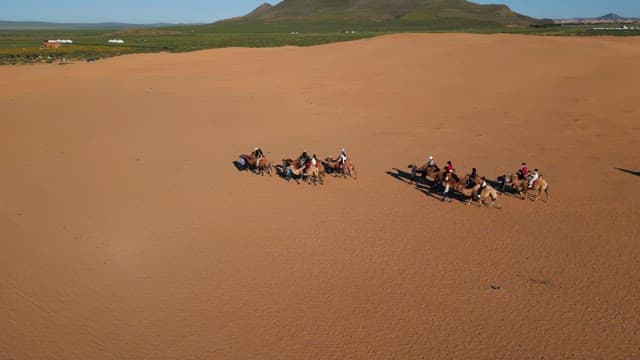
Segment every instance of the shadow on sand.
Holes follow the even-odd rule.
[[[626,169],[620,168],[615,168],[615,169],[620,171],[623,172],[633,175],[638,176],[640,176],[640,171],[634,171]]]
[[[443,199],[443,187],[435,182],[424,177],[417,176],[414,178],[410,172],[394,168],[390,171],[385,172],[397,180],[409,185],[415,185],[415,188],[427,196],[442,201]],[[495,180],[486,179],[487,183],[499,193],[503,195],[507,195],[513,197],[520,197],[519,193],[509,185],[501,180],[505,180],[503,175]],[[457,191],[451,190],[448,197],[461,202],[466,203],[469,199]]]
[[[235,168],[240,172],[242,172],[248,170],[248,166],[243,166],[239,161],[235,160],[232,163]]]
[[[443,189],[430,180],[417,177],[415,178],[415,182],[412,181],[412,173],[395,168],[391,171],[387,171],[386,173],[397,180],[409,185],[415,185],[416,190],[421,191],[424,195],[442,201],[443,199],[442,193]],[[449,198],[462,202],[466,202],[466,199],[458,193],[454,191],[449,191]],[[437,191],[439,195],[434,194]]]

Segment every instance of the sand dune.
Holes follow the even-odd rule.
[[[373,359],[466,358],[483,359],[640,358],[640,209],[639,84],[640,39],[509,36],[405,34],[309,48],[223,49],[181,54],[129,55],[88,64],[0,67],[0,255],[0,359],[352,358]],[[450,159],[461,173],[474,167],[490,178],[516,170],[522,160],[540,169],[551,185],[552,201],[535,203],[504,196],[502,211],[441,202],[390,175],[410,163],[423,163],[430,154],[441,164]],[[329,178],[323,187],[290,184],[278,178],[237,172],[231,161],[259,144],[272,159],[297,156],[304,148],[324,158],[345,146],[359,168],[358,181]]]

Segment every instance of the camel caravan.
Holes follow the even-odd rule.
[[[441,201],[451,202],[451,195],[455,192],[467,205],[475,201],[481,206],[488,206],[498,208],[502,207],[497,195],[504,193],[518,194],[523,200],[527,198],[536,201],[545,193],[545,202],[550,200],[549,184],[536,168],[532,173],[524,162],[516,173],[499,176],[495,182],[488,181],[485,177],[478,174],[476,168],[472,169],[471,173],[462,177],[458,175],[450,160],[442,170],[436,163],[431,155],[427,163],[419,167],[413,164],[408,166],[411,170],[410,183],[414,183],[419,186],[418,182],[430,185],[427,190],[428,194],[440,190],[442,195]]]
[[[324,178],[327,174],[331,174],[335,177],[351,178],[357,179],[357,172],[353,162],[343,148],[340,153],[335,159],[331,157],[327,157],[323,160],[319,160],[315,154],[310,157],[305,149],[300,156],[295,159],[289,158],[283,158],[281,164],[273,164],[264,154],[261,148],[256,146],[250,154],[243,154],[239,156],[239,160],[234,163],[240,171],[248,170],[260,175],[268,174],[270,177],[274,171],[283,178],[288,181],[294,180],[298,185],[301,182],[316,185],[324,185]]]

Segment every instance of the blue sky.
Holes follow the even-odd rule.
[[[109,1],[83,0],[0,0],[0,20],[24,21],[28,20],[62,22],[93,22],[112,21],[136,23],[175,22],[210,22],[221,19],[245,14],[265,1],[263,0],[113,0]],[[640,0],[475,0],[480,3],[504,3],[520,13],[539,18],[594,17],[613,12],[623,16],[640,17]],[[279,2],[274,0],[272,4]]]

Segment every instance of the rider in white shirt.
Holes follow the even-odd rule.
[[[347,154],[344,148],[343,148],[339,156],[340,164],[340,168],[342,168],[343,167],[345,162],[347,159]]]
[[[529,181],[528,187],[531,188],[533,184],[539,177],[538,169],[534,169],[534,170],[531,177]]]
[[[435,165],[435,161],[432,156],[429,156],[428,160],[427,167],[433,167]]]

